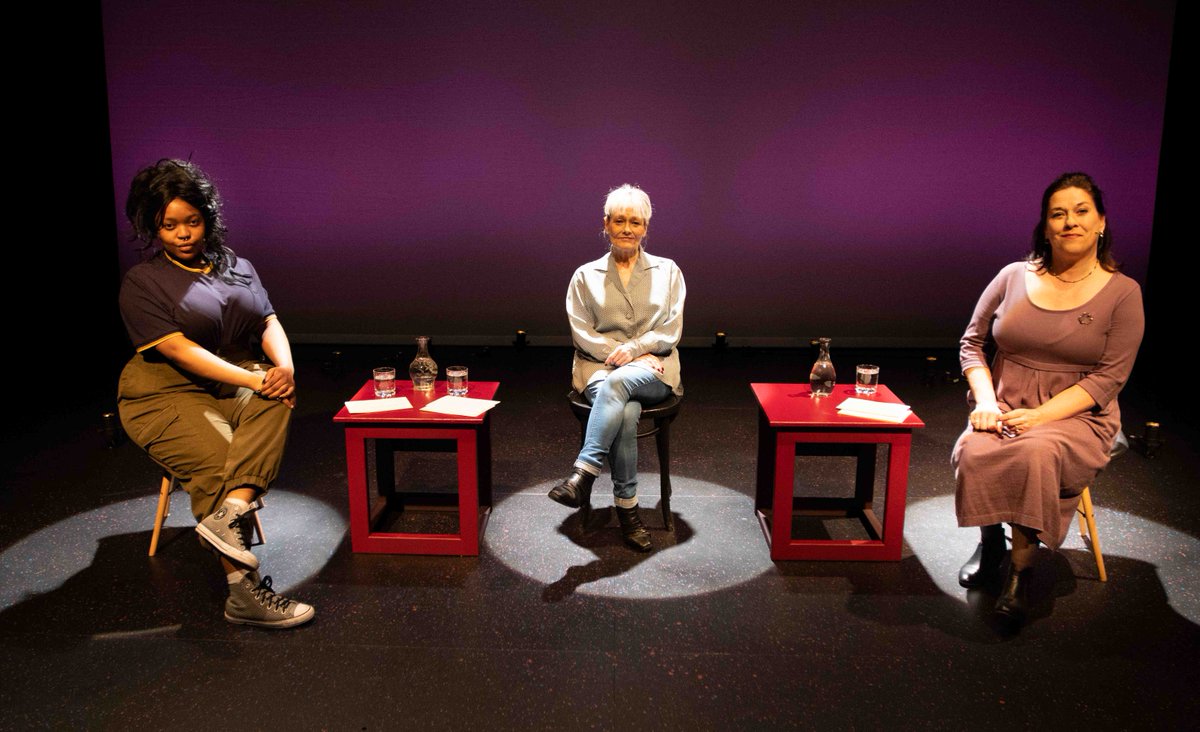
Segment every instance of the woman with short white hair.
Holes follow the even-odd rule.
[[[675,261],[645,253],[645,239],[652,210],[649,198],[640,188],[627,184],[609,192],[604,206],[603,231],[609,253],[575,270],[566,296],[566,308],[575,348],[572,387],[592,404],[584,441],[571,474],[548,493],[552,500],[575,509],[590,503],[592,485],[608,456],[614,487],[614,503],[625,543],[639,551],[651,551],[650,535],[639,518],[637,495],[637,426],[643,405],[652,405],[682,391],[677,347],[681,336],[685,290],[684,279]]]

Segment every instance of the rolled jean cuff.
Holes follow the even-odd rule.
[[[593,476],[598,477],[601,472],[601,465],[594,465],[581,458],[576,460],[573,467],[588,473]]]

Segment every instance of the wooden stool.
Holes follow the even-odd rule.
[[[1090,487],[1085,487],[1080,495],[1080,500],[1076,509],[1079,520],[1080,537],[1088,544],[1094,556],[1100,581],[1107,582],[1107,576],[1093,510],[1093,506],[1090,494]],[[1129,442],[1123,431],[1118,431],[1110,451],[1110,461],[1124,454],[1129,448]]]
[[[153,557],[156,553],[162,527],[170,512],[170,494],[181,487],[174,476],[164,472],[161,483],[148,555]],[[254,510],[252,514],[255,532],[259,540],[255,545],[264,543],[265,539],[258,512]],[[260,507],[264,505],[262,497],[256,500]]]
[[[674,531],[673,516],[670,509],[670,500],[672,493],[670,478],[670,425],[678,415],[682,398],[671,393],[666,399],[653,405],[642,405],[641,420],[652,424],[643,430],[639,425],[637,439],[654,436],[660,465],[660,484],[661,496],[660,507],[666,531]],[[580,443],[582,444],[586,436],[587,425],[591,412],[591,406],[581,394],[572,389],[567,395],[573,413],[580,422]],[[585,525],[587,511],[585,506]]]
[[[1076,509],[1079,520],[1080,535],[1090,547],[1096,563],[1100,582],[1107,582],[1107,577],[1092,505],[1089,488],[1085,487],[1082,492]]]

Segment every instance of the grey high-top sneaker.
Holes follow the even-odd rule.
[[[311,606],[276,593],[272,588],[271,576],[261,578],[257,572],[249,571],[238,583],[229,585],[230,593],[225,606],[225,619],[231,623],[278,629],[290,628],[310,621],[315,615],[315,609]]]
[[[247,549],[248,543],[245,537],[250,530],[251,514],[257,507],[258,503],[253,503],[244,509],[225,500],[219,508],[195,526],[197,533],[210,543],[214,548],[231,559],[251,569],[257,569],[259,565],[257,558]]]

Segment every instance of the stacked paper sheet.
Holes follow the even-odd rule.
[[[370,399],[346,401],[345,406],[350,414],[358,414],[411,409],[412,405],[406,397],[392,397],[390,398]]]
[[[458,416],[477,417],[499,404],[499,401],[472,398],[457,396],[444,396],[422,407],[422,411],[428,411]]]
[[[851,416],[895,423],[902,423],[912,412],[911,407],[905,404],[880,402],[857,398],[848,398],[839,404],[837,408],[840,414]]]

